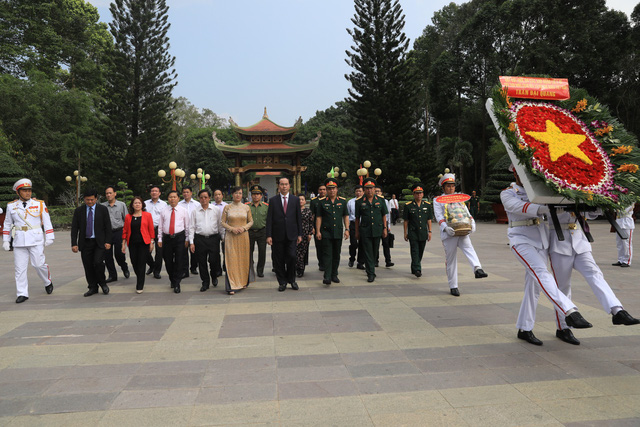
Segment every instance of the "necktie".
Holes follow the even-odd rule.
[[[284,196],[283,208],[286,215],[287,205],[287,198],[288,197]]]
[[[89,210],[87,220],[86,233],[86,238],[91,238],[93,235],[93,207],[89,207]]]
[[[169,233],[170,235],[174,235],[175,233],[175,208],[172,208],[172,214],[171,212],[170,222]]]

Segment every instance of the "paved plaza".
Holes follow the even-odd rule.
[[[393,268],[378,268],[376,281],[368,284],[364,272],[347,266],[348,244],[344,243],[339,285],[323,286],[312,249],[308,269],[298,291],[277,292],[277,283],[268,260],[266,276],[232,297],[225,294],[223,284],[201,294],[199,277],[184,279],[180,295],[171,292],[166,271],[160,281],[148,275],[143,295],[135,295],[135,276],[111,284],[111,294],[83,297],[86,287],[80,256],[71,252],[69,232],[57,231],[55,244],[45,250],[56,290],[48,296],[30,267],[30,300],[16,305],[12,253],[0,252],[0,426],[191,426],[210,425],[357,426],[504,425],[640,426],[640,326],[614,326],[581,276],[573,276],[573,299],[594,328],[574,331],[583,344],[574,347],[555,338],[554,314],[548,301],[541,296],[535,333],[545,344],[539,348],[516,338],[515,322],[522,296],[524,271],[508,248],[505,225],[479,223],[473,242],[489,278],[476,280],[464,256],[459,253],[460,298],[449,295],[444,266],[444,252],[437,233],[426,248],[421,279],[410,274],[409,246],[402,238],[402,225],[394,226]],[[640,261],[626,269],[610,266],[616,259],[615,239],[606,222],[593,222],[594,255],[615,293],[632,315],[640,316]]]

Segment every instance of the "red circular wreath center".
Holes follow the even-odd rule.
[[[519,136],[528,147],[535,149],[534,157],[542,168],[545,171],[568,183],[583,187],[600,184],[606,175],[606,166],[601,152],[576,119],[550,107],[542,106],[531,106],[527,105],[520,108],[517,113],[516,122],[519,132]],[[586,135],[585,140],[577,147],[592,161],[591,165],[570,154],[563,154],[555,161],[551,161],[548,144],[531,136],[526,132],[547,132],[547,120],[552,121],[564,134],[571,134]]]

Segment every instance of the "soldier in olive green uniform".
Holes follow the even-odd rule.
[[[337,196],[337,181],[333,178],[326,178],[325,183],[327,194],[324,198],[318,201],[316,205],[316,238],[321,242],[323,258],[324,274],[323,284],[330,285],[331,282],[340,283],[338,276],[338,269],[342,243],[342,239],[349,239],[349,225],[347,203],[345,198]]]
[[[358,240],[362,239],[362,247],[364,250],[366,271],[369,283],[375,281],[375,262],[378,257],[381,237],[387,237],[387,220],[386,216],[388,212],[387,206],[385,200],[375,195],[376,180],[373,178],[366,178],[363,183],[365,194],[362,198],[357,199],[355,205],[356,231]]]
[[[405,204],[403,216],[404,222],[404,239],[410,243],[411,263],[411,273],[417,277],[421,277],[421,259],[422,259],[426,242],[431,240],[432,234],[431,226],[433,217],[433,206],[428,202],[422,200],[424,193],[422,184],[414,184],[412,190],[415,200]]]
[[[258,277],[264,277],[264,269],[266,258],[266,220],[268,209],[268,203],[262,202],[263,194],[263,190],[261,186],[257,185],[253,185],[250,190],[251,192],[252,201],[246,204],[249,205],[253,220],[253,224],[249,231],[249,235],[251,251],[251,258],[253,261],[253,255],[256,242],[258,249],[258,261],[256,271]]]
[[[317,206],[320,200],[322,200],[326,195],[326,186],[323,184],[318,187],[318,195],[310,200],[310,209],[313,216],[313,223],[315,227],[316,221],[316,216]],[[314,240],[319,270],[324,272],[325,270],[323,263],[322,246],[321,242],[317,239],[317,232],[314,236]]]

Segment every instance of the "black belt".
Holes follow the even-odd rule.
[[[206,239],[212,238],[220,235],[218,234],[220,233],[216,233],[208,236],[200,234],[195,234],[195,236]]]
[[[171,234],[167,234],[163,233],[163,238],[173,238],[184,237],[185,233],[184,229],[183,231],[179,232],[180,233]]]

